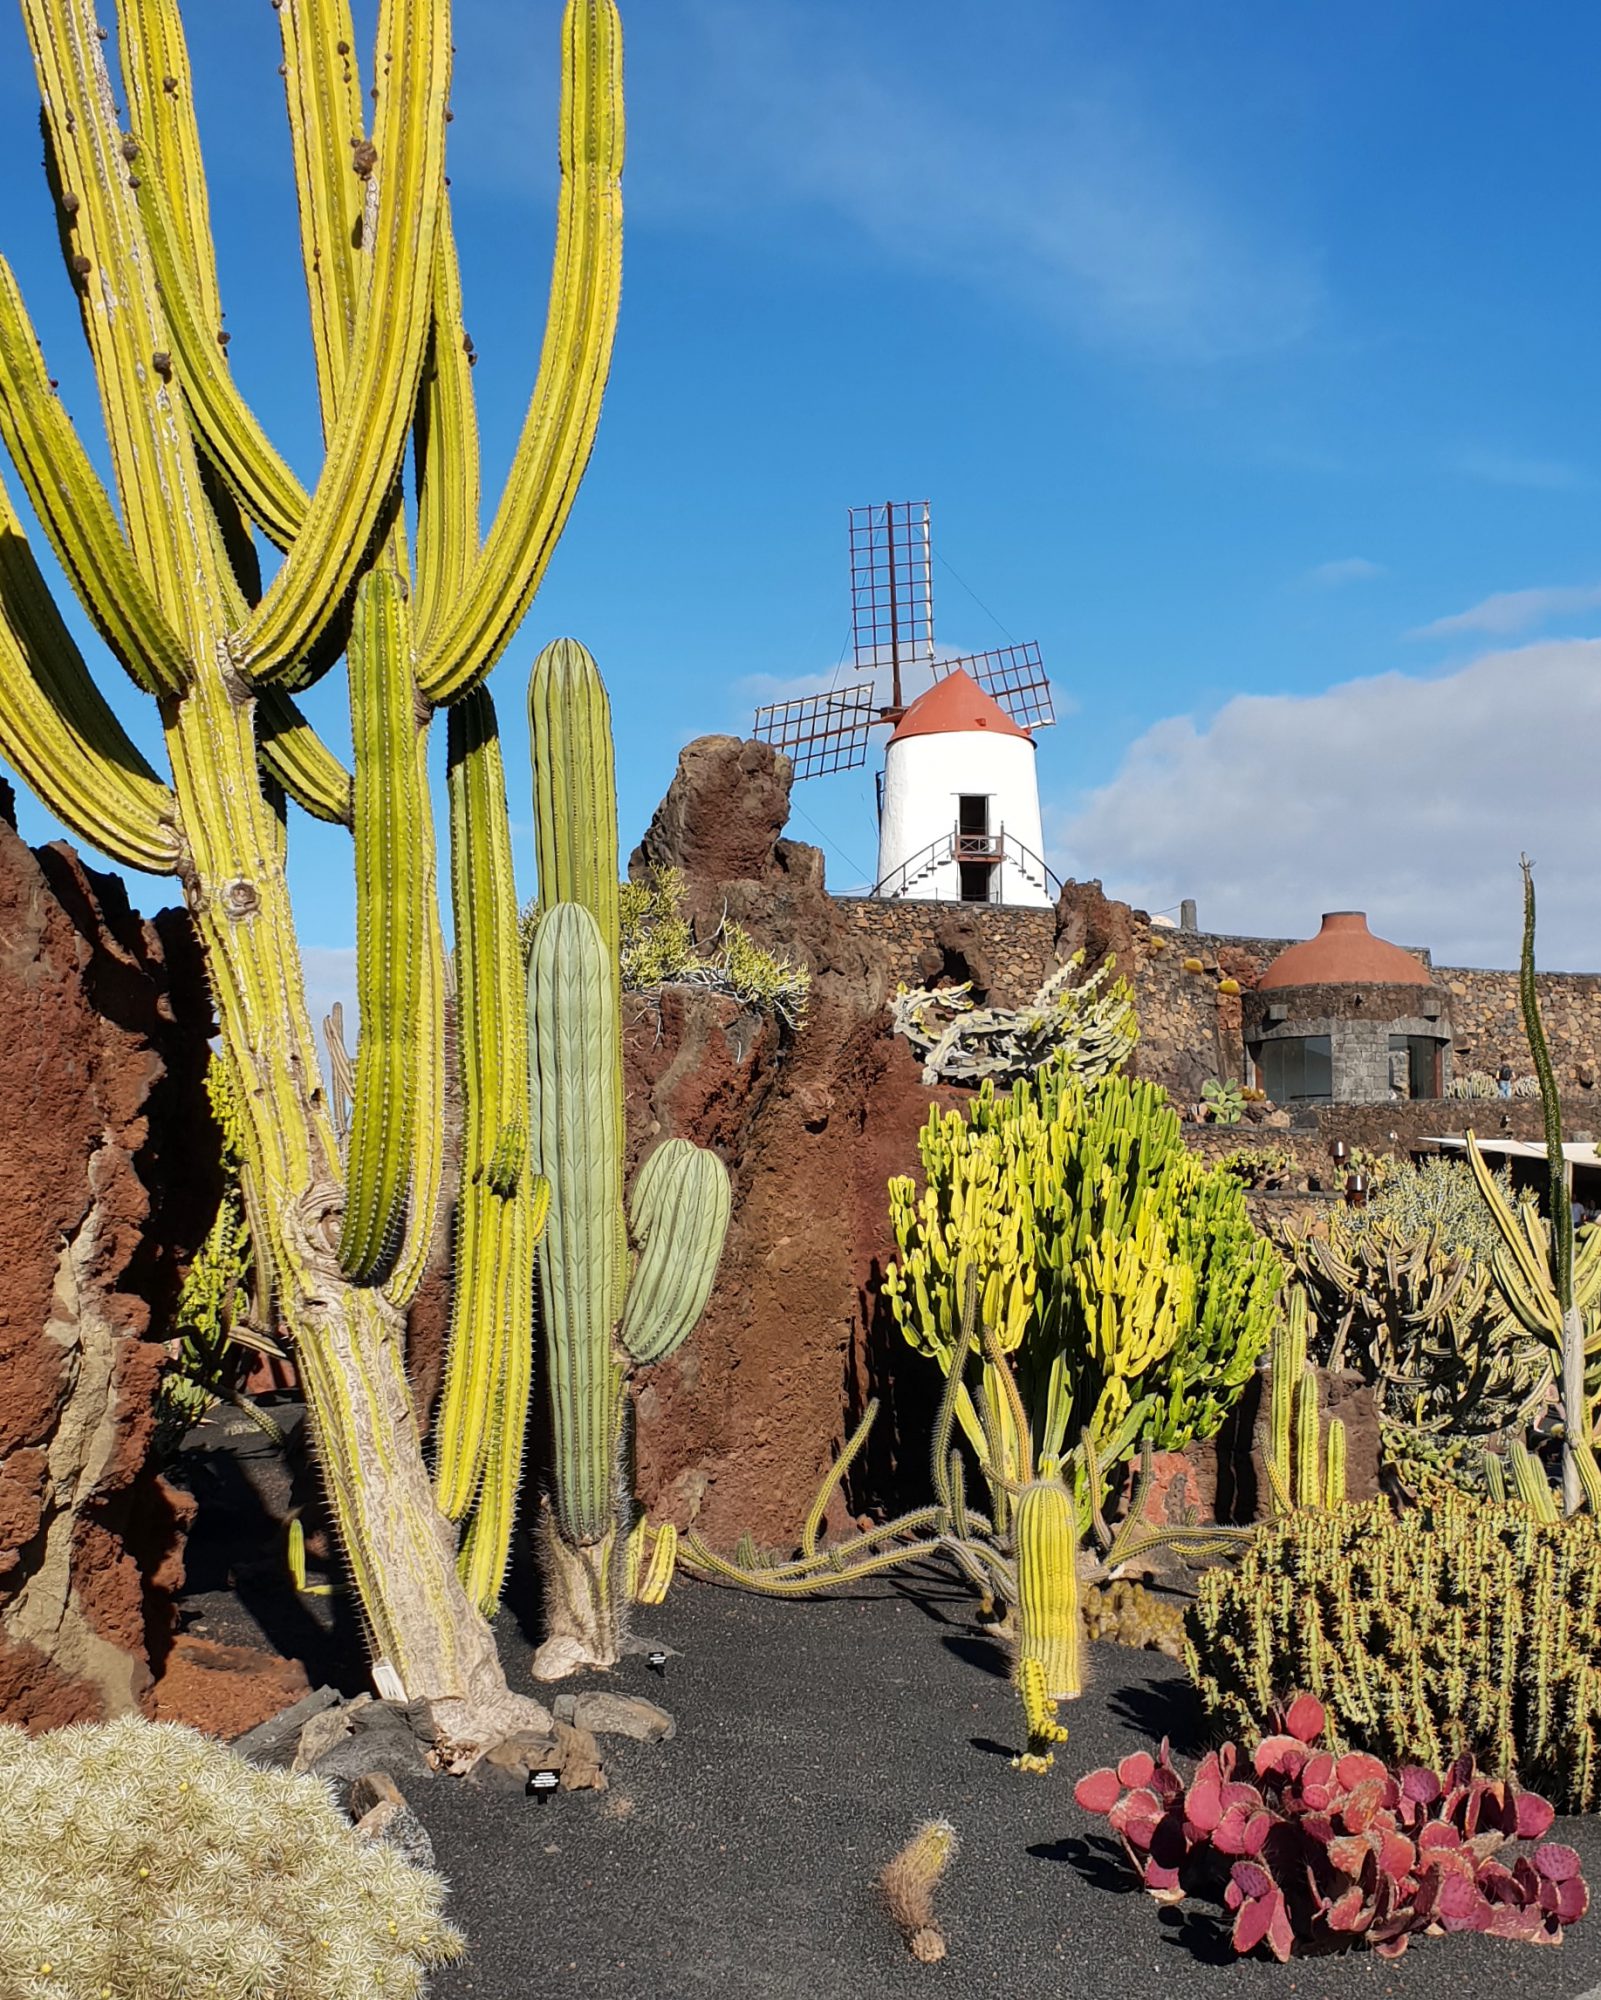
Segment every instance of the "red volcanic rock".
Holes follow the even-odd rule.
[[[223,1644],[186,1632],[175,1639],[160,1680],[152,1691],[146,1708],[152,1719],[180,1723],[230,1742],[293,1704],[310,1690],[303,1664],[252,1647]]]
[[[630,874],[637,876],[656,865],[683,869],[693,889],[710,890],[723,883],[763,881],[770,875],[788,814],[792,769],[789,759],[766,743],[727,736],[706,736],[693,741],[681,752],[676,776],[630,862]]]
[[[1057,955],[1064,960],[1080,949],[1084,952],[1083,976],[1095,970],[1109,954],[1126,977],[1135,971],[1138,927],[1149,923],[1143,912],[1136,913],[1126,904],[1106,897],[1099,881],[1079,882],[1071,880],[1063,884],[1056,908]]]
[[[90,871],[64,844],[30,851],[15,834],[9,790],[0,785],[0,1097],[0,1212],[6,1216],[6,1257],[0,1261],[0,1717],[35,1727],[117,1713],[139,1705],[171,1632],[171,1597],[181,1581],[181,1541],[192,1503],[146,1466],[164,1328],[183,1256],[202,1236],[215,1200],[215,1154],[202,1086],[211,1016],[188,923],[174,912],[146,925],[131,909],[119,879]]]
[[[697,1520],[713,1544],[729,1545],[748,1528],[765,1545],[793,1541],[827,1464],[870,1393],[883,1401],[872,1448],[852,1483],[852,1500],[921,1486],[938,1371],[912,1353],[878,1308],[877,1279],[894,1252],[885,1196],[888,1176],[916,1168],[916,1136],[932,1100],[909,1046],[888,1029],[889,972],[845,922],[825,891],[820,853],[779,837],[788,812],[789,763],[766,746],[713,737],[691,744],[630,868],[679,867],[700,936],[709,937],[726,912],[764,945],[807,965],[814,976],[808,1021],[797,1036],[731,999],[680,986],[625,1002],[631,1156],[635,1162],[663,1138],[680,1135],[715,1147],[731,1166],[735,1210],[717,1284],[700,1327],[669,1361],[641,1371],[635,1383],[637,1490],[656,1514]],[[855,1514],[837,1499],[834,1526],[852,1525]]]

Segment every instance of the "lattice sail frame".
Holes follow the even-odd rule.
[[[941,659],[932,664],[934,681],[945,679],[955,668],[962,668],[1018,725],[1031,731],[1055,724],[1054,702],[1038,642],[1030,641],[980,653]]]
[[[934,663],[930,506],[926,500],[850,508],[849,520],[854,656],[857,669],[867,673]]]
[[[752,735],[790,756],[796,780],[859,767],[866,762],[869,730],[879,719],[873,682],[869,681],[817,695],[773,703],[757,709]]]

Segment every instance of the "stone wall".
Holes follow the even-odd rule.
[[[1479,1071],[1494,1075],[1504,1062],[1520,1077],[1532,1071],[1519,1008],[1516,974],[1492,970],[1441,967],[1435,975],[1449,996],[1453,1033],[1453,1061],[1458,1072]],[[1561,1090],[1595,1091],[1601,1076],[1601,975],[1580,973],[1539,973],[1537,977],[1543,1022]]]
[[[832,901],[846,930],[863,942],[894,987],[932,985],[943,979],[957,984],[972,979],[976,997],[1011,1007],[1029,1000],[1056,965],[1056,910],[999,905],[897,901],[834,897]]]
[[[1178,930],[1152,925],[1143,912],[1129,910],[1127,948],[1118,966],[1131,980],[1142,1027],[1137,1072],[1163,1084],[1181,1102],[1193,1101],[1208,1077],[1241,1080],[1245,1063],[1240,997],[1229,992],[1230,980],[1247,992],[1265,967],[1295,940]],[[1503,1063],[1523,1077],[1531,1068],[1519,1007],[1517,971],[1435,966],[1427,947],[1408,946],[1411,955],[1431,971],[1449,1006],[1451,1071],[1496,1073]],[[1601,1089],[1601,974],[1541,972],[1537,976],[1544,1022],[1561,1088],[1580,1102]],[[1065,893],[1071,899],[1099,886],[1069,884]]]

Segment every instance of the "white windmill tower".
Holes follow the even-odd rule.
[[[889,701],[882,703],[873,680],[758,709],[753,734],[790,755],[798,779],[859,767],[866,761],[870,729],[883,724],[891,731],[878,783],[880,834],[876,897],[1049,906],[1060,888],[1044,861],[1034,731],[1055,722],[1050,686],[1034,641],[973,655],[938,658],[933,640],[930,515],[927,501],[852,508],[849,515],[855,660],[858,673],[889,674]],[[931,676],[927,687],[906,700],[905,680],[921,668]]]

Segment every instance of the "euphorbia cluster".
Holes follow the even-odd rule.
[[[1232,1742],[1206,1756],[1187,1786],[1172,1763],[1166,1739],[1154,1759],[1143,1751],[1083,1777],[1074,1790],[1079,1805],[1108,1819],[1149,1892],[1163,1904],[1210,1893],[1234,1913],[1233,1946],[1242,1955],[1265,1943],[1276,1958],[1367,1942],[1383,1956],[1399,1956],[1417,1931],[1474,1931],[1534,1943],[1561,1943],[1562,1929],[1585,1913],[1589,1898],[1574,1849],[1542,1838],[1556,1815],[1545,1799],[1477,1773],[1472,1757],[1462,1756],[1445,1775],[1412,1765],[1394,1771],[1372,1755],[1319,1750],[1327,1719],[1319,1701],[1302,1695],[1246,1759]]]

